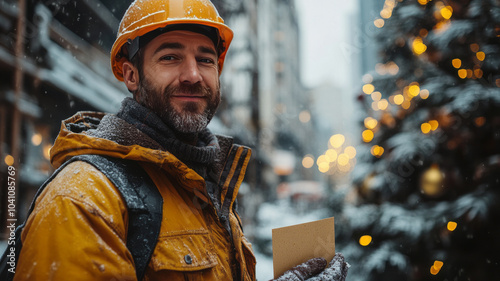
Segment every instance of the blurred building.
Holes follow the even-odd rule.
[[[358,26],[356,30],[356,46],[358,49],[359,57],[359,74],[362,75],[373,70],[378,62],[378,52],[380,48],[378,43],[375,37],[378,30],[374,23],[374,19],[381,18],[379,12],[384,5],[384,1],[367,1],[359,0],[359,19],[357,23],[354,24]]]
[[[30,1],[2,0],[0,4],[0,135],[1,208],[0,225],[5,223],[7,179],[7,166],[13,165],[17,168],[16,179],[17,206],[19,211],[17,218],[21,221],[34,193],[52,171],[49,161],[49,150],[59,130],[61,121],[82,110],[105,111],[116,111],[127,92],[121,84],[114,78],[109,66],[109,50],[114,39],[118,21],[101,1]]]
[[[340,7],[340,1],[332,1],[318,8],[311,8],[307,1],[297,1],[303,5],[304,15],[310,28],[305,31],[307,52],[311,54],[310,61],[305,62],[306,66],[314,66],[309,68],[310,73],[308,81],[311,85],[307,95],[311,101],[309,106],[316,131],[315,138],[310,141],[315,145],[304,158],[304,165],[311,166],[310,173],[315,173],[320,181],[331,190],[342,188],[349,180],[350,173],[356,164],[356,147],[359,143],[361,132],[358,125],[359,121],[355,113],[357,109],[357,97],[360,89],[361,77],[360,71],[361,65],[360,55],[367,46],[365,40],[371,35],[366,33],[367,29],[362,28],[358,22],[360,18],[357,14],[358,4],[350,2]]]
[[[299,26],[295,2],[291,0],[265,1],[246,0],[220,0],[214,2],[228,25],[236,32],[227,57],[221,79],[222,86],[223,106],[218,115],[224,128],[229,128],[229,134],[235,136],[242,143],[253,148],[253,155],[246,178],[249,185],[240,192],[243,217],[249,226],[245,230],[248,236],[252,236],[252,225],[255,221],[258,207],[262,202],[276,198],[277,188],[281,182],[302,179],[309,179],[314,176],[301,166],[302,156],[312,149],[315,130],[309,109],[310,101],[306,91],[300,80],[299,39]]]
[[[277,1],[258,1],[259,15],[259,84],[260,98],[259,102],[261,131],[259,140],[262,151],[270,160],[274,173],[288,180],[309,179],[309,175],[304,171],[301,163],[302,157],[314,147],[315,125],[310,111],[311,99],[301,81],[300,48],[300,31],[295,2],[290,0],[281,0]],[[285,160],[295,158],[295,163]]]

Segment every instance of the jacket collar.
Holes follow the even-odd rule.
[[[185,188],[193,192],[204,201],[209,202],[204,179],[170,153],[161,150],[161,145],[132,125],[114,115],[94,112],[81,112],[63,121],[60,133],[51,151],[52,162],[56,168],[72,156],[83,154],[98,154],[121,158],[153,163],[176,177],[177,182]],[[231,137],[216,135],[220,146],[220,150],[216,157],[216,160],[212,168],[211,177],[217,183],[223,199],[221,203],[232,205],[244,176],[252,151],[247,147],[235,144]],[[225,203],[225,198],[229,199],[228,203]]]

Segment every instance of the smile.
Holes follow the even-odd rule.
[[[178,100],[191,101],[196,101],[207,98],[205,96],[201,96],[185,95],[175,95],[171,97]]]

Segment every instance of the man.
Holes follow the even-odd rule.
[[[95,154],[132,161],[145,170],[163,198],[161,227],[154,250],[145,270],[144,280],[255,280],[255,261],[250,244],[244,237],[234,203],[250,157],[250,149],[232,143],[230,138],[213,135],[207,128],[220,102],[219,79],[226,53],[233,35],[209,0],[141,0],[133,3],[124,15],[111,55],[112,68],[116,77],[124,83],[134,98],[125,98],[117,115],[81,112],[63,122],[60,133],[51,151],[51,163],[57,168],[76,155]],[[129,227],[129,212],[122,196],[113,182],[94,166],[86,162],[76,161],[66,165],[46,187],[38,198],[22,234],[23,245],[14,280],[137,280],[135,263],[126,244]],[[347,267],[340,256],[336,256],[336,265],[323,270],[327,261],[315,259],[293,270],[287,276],[308,278],[320,272],[326,276],[323,280],[339,280],[330,277],[345,275],[344,271],[329,275],[328,270]]]

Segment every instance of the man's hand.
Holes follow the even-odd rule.
[[[325,268],[327,261],[323,258],[313,258],[287,271],[280,277],[270,281],[341,281],[345,281],[350,264],[346,263],[344,257],[341,253],[337,253],[332,260],[326,269]]]
[[[307,280],[310,281],[325,281],[329,280],[334,281],[345,281],[347,275],[348,269],[350,266],[345,260],[343,254],[337,253],[334,257],[330,263],[327,268],[318,275]]]

